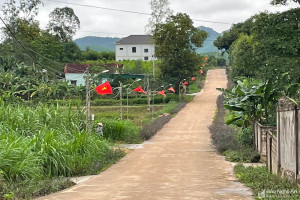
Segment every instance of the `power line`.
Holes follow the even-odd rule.
[[[25,51],[34,61],[42,67],[44,67],[48,69],[50,73],[56,76],[58,75],[54,73],[57,73],[57,71],[56,71],[50,67],[40,64],[40,62],[29,52],[27,48],[29,48],[24,45],[24,44],[20,42],[14,34],[9,27],[4,21],[0,15],[0,19],[7,29],[12,36]],[[52,69],[52,73],[51,71]]]
[[[48,0],[46,1],[61,3],[66,4],[79,6],[93,8],[108,10],[113,11],[129,13],[134,14],[144,15],[151,16],[151,14],[149,13],[133,11],[118,9],[103,7],[90,5],[84,4],[73,3],[60,1],[54,0]],[[204,22],[209,23],[226,24],[233,24],[231,23],[225,22],[213,21],[205,20],[195,19],[191,19],[194,21]]]

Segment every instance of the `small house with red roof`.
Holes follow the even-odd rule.
[[[86,77],[86,72],[91,72],[91,65],[89,64],[79,64],[67,63],[65,66],[64,70],[65,76],[66,81],[68,81],[72,84],[76,86],[84,85],[86,84],[85,75]]]

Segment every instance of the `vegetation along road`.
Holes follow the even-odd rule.
[[[70,199],[74,200],[95,199],[162,199],[166,200],[171,199],[240,199],[252,199],[252,195],[250,191],[240,183],[237,182],[233,173],[231,164],[216,153],[210,141],[210,135],[208,127],[212,120],[216,107],[216,101],[217,97],[220,93],[215,89],[219,87],[225,88],[227,81],[224,69],[209,70],[206,84],[201,93],[157,133],[151,140],[144,144],[144,148],[137,149],[127,155],[114,165],[104,172],[86,181],[66,190],[40,198],[38,200]]]

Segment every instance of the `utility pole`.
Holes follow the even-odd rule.
[[[87,69],[86,80],[86,130],[88,134],[90,131],[90,112],[91,114],[90,101],[90,74],[88,70]]]
[[[154,80],[155,78],[155,61],[154,52],[154,48],[153,46],[152,53],[152,61],[153,75]]]
[[[120,118],[122,121],[123,116],[122,118],[123,111],[122,106],[122,88],[123,84],[120,82],[119,81],[120,85],[119,91],[120,95]]]
[[[149,74],[147,77],[147,97],[148,103],[147,110],[150,111],[151,107],[150,109],[151,98],[151,94],[150,85]]]

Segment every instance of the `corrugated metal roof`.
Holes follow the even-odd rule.
[[[150,35],[131,35],[127,37],[121,39],[120,41],[116,42],[117,45],[124,44],[154,44],[154,41],[152,36]]]

